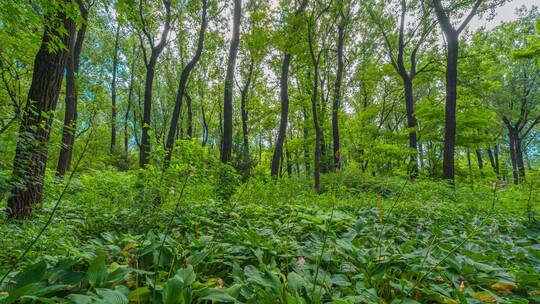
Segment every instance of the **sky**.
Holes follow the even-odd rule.
[[[493,28],[503,22],[511,21],[516,20],[517,16],[514,11],[524,5],[529,9],[534,5],[535,6],[540,7],[540,0],[514,0],[508,2],[501,7],[497,8],[495,18],[491,20],[479,20],[478,16],[473,19],[470,24],[469,29],[473,31],[483,26],[488,30]]]

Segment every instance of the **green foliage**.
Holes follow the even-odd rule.
[[[228,201],[207,199],[198,201],[191,196],[206,179],[197,179],[197,169],[191,175],[198,183],[188,183],[181,207],[174,214],[170,200],[162,200],[162,206],[153,207],[152,197],[142,209],[137,200],[115,202],[121,197],[101,194],[113,183],[112,178],[134,192],[137,177],[125,172],[88,172],[78,179],[77,191],[70,192],[56,219],[57,223],[43,236],[40,243],[1,287],[0,296],[5,303],[21,301],[80,303],[203,303],[212,301],[218,303],[320,303],[324,302],[349,303],[400,300],[411,303],[454,303],[460,301],[475,303],[483,296],[490,296],[502,303],[518,303],[519,299],[536,300],[540,288],[537,268],[540,263],[538,223],[526,216],[527,205],[538,212],[540,206],[529,198],[529,192],[509,187],[494,189],[479,184],[474,190],[460,185],[453,189],[445,184],[422,179],[413,182],[395,177],[371,177],[353,169],[343,171],[338,180],[328,174],[322,181],[332,187],[318,197],[309,190],[309,179],[291,178],[276,183],[259,178],[240,186]],[[5,222],[0,224],[1,234],[8,236],[1,241],[0,268],[4,272],[39,227],[47,208],[43,212],[37,211],[34,219],[20,226]],[[171,231],[165,236],[164,225],[172,218]]]

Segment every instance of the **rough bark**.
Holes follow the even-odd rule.
[[[50,45],[58,41],[68,48],[71,44],[71,35],[74,31],[74,21],[68,17],[65,11],[59,10],[47,17],[60,21],[66,32],[71,34],[62,34],[53,27],[46,25],[39,50],[35,58],[33,73],[26,106],[22,117],[14,162],[12,179],[13,185],[8,202],[8,217],[18,219],[23,219],[31,214],[33,205],[42,202],[44,176],[48,154],[48,143],[53,115],[58,99],[64,71],[69,51],[64,48],[57,47],[53,52],[48,49]]]

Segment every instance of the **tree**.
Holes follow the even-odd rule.
[[[56,174],[60,177],[64,176],[66,172],[70,170],[71,163],[76,130],[78,89],[77,81],[79,76],[79,70],[80,56],[87,28],[89,10],[93,2],[86,7],[82,0],[78,0],[79,11],[83,21],[75,35],[76,37],[72,37],[66,67],[66,89],[65,104],[66,104],[62,137],[59,160],[58,161]]]
[[[116,90],[117,78],[118,62],[119,48],[120,26],[119,22],[116,27],[115,41],[114,45],[113,54],[113,64],[111,86],[111,134],[110,153],[113,154],[116,146],[116,137],[117,133],[116,129],[117,121],[117,95]]]
[[[456,112],[458,65],[459,41],[459,36],[478,12],[483,0],[476,0],[472,3],[469,1],[458,1],[457,7],[464,9],[472,5],[472,7],[467,15],[457,28],[454,27],[450,18],[450,12],[445,9],[440,0],[433,0],[433,4],[439,25],[445,36],[447,49],[446,62],[446,91],[445,114],[445,127],[444,140],[443,163],[443,178],[453,181],[455,173],[454,166],[456,134]],[[502,4],[504,0],[494,1],[492,8],[497,4]]]
[[[224,163],[229,163],[232,157],[233,111],[233,88],[234,74],[239,42],[240,34],[241,10],[242,5],[241,0],[234,0],[233,23],[233,30],[230,44],[225,81],[224,90],[223,119],[223,131],[221,151],[221,161]]]
[[[314,162],[314,189],[316,193],[320,193],[320,173],[321,143],[322,135],[318,112],[318,102],[317,104],[319,85],[319,65],[322,53],[323,53],[324,49],[316,50],[314,31],[316,30],[317,24],[322,15],[328,10],[329,6],[327,6],[315,14],[315,11],[309,19],[308,30],[308,45],[313,67],[313,84],[311,94],[311,102],[312,116],[315,133]]]
[[[339,111],[342,97],[341,96],[343,76],[343,70],[344,62],[343,64],[345,32],[349,17],[344,14],[343,1],[340,1],[339,10],[339,16],[340,20],[338,26],[337,49],[337,63],[336,78],[334,86],[334,92],[332,110],[333,152],[334,165],[337,171],[340,167],[340,147],[339,124]]]
[[[21,219],[27,217],[31,214],[33,205],[42,201],[44,177],[48,155],[48,143],[54,111],[56,107],[64,72],[75,27],[74,21],[70,15],[71,1],[64,0],[60,5],[51,5],[45,17],[45,27],[39,50],[34,61],[34,70],[26,104],[20,125],[12,176],[13,186],[8,202],[8,214],[10,218]]]
[[[170,161],[172,153],[174,149],[174,144],[178,127],[179,118],[182,111],[182,101],[184,96],[188,97],[186,90],[186,86],[190,73],[194,69],[200,58],[204,47],[204,36],[208,23],[207,16],[208,0],[203,0],[202,7],[201,25],[198,36],[198,40],[195,52],[192,58],[182,71],[180,78],[176,100],[173,111],[166,144],[166,148],[167,152],[166,157],[166,163]],[[192,129],[188,126],[188,136],[191,138]],[[191,102],[189,104],[189,113],[191,113]],[[192,101],[189,97],[188,101]],[[189,123],[190,127],[191,123]]]
[[[138,16],[131,16],[136,30],[138,34],[146,70],[145,86],[144,91],[143,116],[141,128],[142,132],[140,147],[140,151],[139,164],[141,168],[148,164],[151,150],[150,135],[149,131],[151,123],[152,99],[153,84],[157,62],[160,55],[167,43],[172,21],[171,4],[171,0],[162,0],[163,11],[150,12],[146,11],[154,8],[147,8],[144,0],[138,0]],[[159,29],[155,22],[156,14],[164,19],[162,29]],[[161,31],[159,42],[156,42],[154,32]],[[130,7],[123,7],[124,11],[132,8]],[[147,45],[150,49],[148,55]]]
[[[430,62],[417,69],[419,58],[419,51],[432,31],[433,25],[432,21],[429,17],[430,11],[421,3],[417,1],[412,1],[400,0],[400,6],[399,17],[388,25],[394,28],[394,23],[398,23],[397,34],[383,23],[384,12],[376,14],[370,9],[369,11],[372,19],[376,24],[382,34],[389,57],[391,65],[402,80],[407,121],[407,126],[409,130],[409,148],[411,148],[410,165],[409,173],[412,178],[416,177],[418,173],[418,160],[416,155],[418,154],[417,131],[418,122],[414,113],[415,103],[415,99],[413,87],[413,82],[416,76],[429,66]],[[414,13],[419,15],[417,23],[410,26],[406,22],[406,17],[408,13]],[[393,44],[392,34],[397,36],[397,45]],[[392,4],[384,1],[385,6]],[[406,58],[409,63],[406,65]]]
[[[286,49],[283,54],[283,58],[281,67],[280,84],[280,104],[281,108],[280,113],[280,120],[277,139],[274,147],[274,151],[271,164],[271,175],[275,177],[278,175],[283,152],[283,146],[285,139],[287,128],[289,109],[288,83],[289,73],[289,68],[292,54],[290,49]],[[297,17],[301,15],[306,8],[309,0],[302,0],[301,5],[295,10],[294,16]]]

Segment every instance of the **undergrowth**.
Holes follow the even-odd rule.
[[[309,179],[294,177],[274,181],[264,176],[255,177],[240,185],[238,176],[226,168],[198,170],[191,166],[178,166],[163,176],[158,169],[133,172],[121,172],[114,170],[85,171],[75,178],[51,226],[0,288],[0,303],[11,303],[297,303],[540,303],[540,225],[535,219],[539,206],[526,190],[498,184],[451,187],[444,183],[425,180],[410,181],[400,178],[364,176],[355,171],[323,176],[324,192],[317,196],[311,191]],[[0,223],[0,270],[2,274],[10,268],[42,226],[62,184],[49,177],[46,203],[35,210],[32,220],[18,223],[2,219]],[[182,192],[182,180],[188,185]]]

